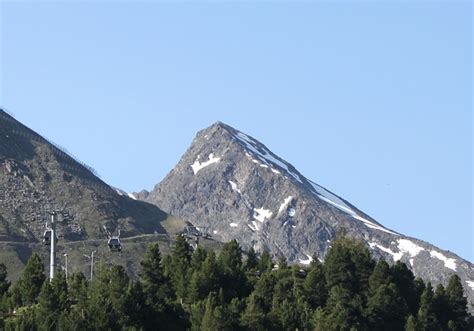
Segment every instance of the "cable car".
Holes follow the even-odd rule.
[[[51,230],[46,230],[44,233],[43,237],[43,241],[44,245],[50,245],[51,243]],[[57,243],[57,238],[55,235],[56,238],[55,239]]]
[[[108,240],[108,244],[110,251],[115,252],[121,252],[122,249],[120,239],[117,237],[113,237]]]

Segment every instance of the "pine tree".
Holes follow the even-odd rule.
[[[55,275],[51,283],[52,290],[54,295],[57,299],[59,308],[58,307],[59,311],[63,311],[67,309],[68,309],[69,304],[68,299],[68,288],[67,281],[65,275],[65,273],[61,271],[58,271]]]
[[[272,307],[274,288],[277,282],[277,279],[274,272],[271,273],[264,273],[260,278],[255,286],[255,288],[251,295],[253,295],[265,314],[269,313]]]
[[[327,297],[326,279],[324,273],[323,266],[317,259],[313,259],[310,265],[310,268],[306,277],[303,284],[304,293],[310,306],[313,310],[325,304]]]
[[[354,294],[343,286],[337,285],[331,288],[326,306],[324,310],[318,309],[314,319],[314,323],[317,329],[324,330],[345,330],[349,331],[352,327],[363,330],[367,328],[366,321],[363,316],[363,300],[360,295]]]
[[[280,257],[279,255],[277,262],[278,268],[279,270],[283,270],[288,269],[288,264],[287,260],[285,256],[281,255]]]
[[[393,282],[393,278],[391,274],[390,266],[384,260],[380,260],[375,266],[374,270],[369,278],[369,288],[373,290],[375,290],[381,286],[382,285],[387,285]]]
[[[394,283],[384,284],[379,284],[377,288],[374,288],[378,282],[371,282],[371,287],[368,293],[370,293],[367,304],[367,312],[366,314],[368,319],[369,325],[373,329],[377,329],[378,327],[383,325],[383,329],[389,331],[401,330],[405,325],[405,321],[408,310],[407,306],[404,300],[400,295],[397,288]]]
[[[202,322],[206,308],[206,300],[202,300],[192,304],[191,306],[190,317],[191,331],[200,331]]]
[[[169,281],[164,274],[161,262],[161,255],[158,242],[148,246],[147,250],[141,263],[142,268],[140,274],[143,284],[143,290],[146,295],[148,303],[154,310],[155,312],[159,312],[163,311],[165,302],[170,299],[172,295],[172,291],[169,285]]]
[[[418,330],[416,320],[414,316],[410,314],[406,322],[405,327],[405,331],[416,331]]]
[[[251,247],[247,254],[247,258],[244,265],[244,269],[247,271],[254,270],[258,268],[259,261],[256,253],[253,247]]]
[[[295,310],[296,310],[295,284],[292,275],[284,269],[275,274],[279,278],[274,287],[273,292],[272,309],[271,307],[270,316],[271,320],[274,321],[277,326],[282,329],[294,329],[298,327],[298,316]]]
[[[242,256],[242,251],[236,240],[234,240],[223,245],[218,257],[218,261],[219,269],[221,273],[220,278],[221,280],[220,285],[225,291],[226,302],[229,302],[232,298],[237,297],[241,298],[247,294],[247,286],[245,274],[243,269]]]
[[[11,283],[7,280],[7,270],[6,266],[2,263],[0,263],[0,298],[7,292],[9,288]]]
[[[90,311],[89,314],[95,329],[118,329],[126,323],[126,292],[129,283],[129,279],[123,267],[121,266],[113,265],[109,267],[101,267],[98,272],[91,289],[91,298],[89,307]]]
[[[125,305],[127,314],[126,315],[126,326],[131,329],[139,330],[143,328],[148,329],[159,329],[157,326],[160,321],[156,316],[162,317],[160,312],[153,311],[151,307],[147,305],[146,298],[141,282],[137,281],[134,282],[130,282],[125,295]]]
[[[267,272],[272,270],[273,268],[273,262],[271,256],[268,251],[265,250],[261,255],[258,265],[258,268],[261,273]]]
[[[61,312],[61,308],[59,300],[52,285],[48,282],[44,282],[39,296],[38,315],[42,317],[37,320],[40,330],[55,330],[57,327],[57,318]]]
[[[446,294],[445,289],[441,283],[436,288],[433,299],[434,312],[439,322],[442,329],[446,329],[448,324],[449,318],[449,312],[448,299]]]
[[[206,301],[204,316],[203,317],[200,330],[205,331],[231,330],[230,326],[226,317],[224,309],[221,305],[218,305],[215,293],[211,293],[208,297]]]
[[[185,299],[187,295],[187,288],[190,276],[188,270],[190,267],[191,249],[184,236],[178,235],[175,242],[175,246],[172,251],[171,256],[171,263],[169,267],[169,275],[171,279],[172,284],[177,297],[178,301],[182,303]]]
[[[46,278],[44,274],[44,267],[38,254],[33,253],[30,257],[21,276],[20,277],[16,285],[18,288],[18,292],[20,296],[20,302],[24,305],[30,305],[35,303],[41,290],[41,288]]]
[[[368,250],[362,243],[346,237],[336,239],[332,243],[332,247],[326,255],[324,267],[328,290],[335,286],[340,286],[348,290],[353,293],[358,293],[364,296],[368,288],[368,280],[374,267],[374,263]]]
[[[90,327],[88,316],[89,306],[89,293],[88,282],[83,273],[74,273],[69,277],[68,286],[68,300],[71,305],[68,313],[59,320],[58,327],[61,330],[88,330]]]
[[[391,273],[394,282],[397,287],[400,294],[406,302],[408,307],[409,313],[416,317],[419,309],[419,303],[420,297],[424,288],[424,282],[419,280],[415,283],[415,278],[413,274],[407,267],[403,262],[398,261],[391,267]]]
[[[75,304],[85,308],[88,294],[88,283],[83,273],[79,272],[80,273],[74,273],[69,277],[68,290],[69,296],[69,300]]]
[[[199,245],[193,253],[191,259],[191,268],[194,270],[200,270],[202,264],[206,258],[207,256],[207,251],[203,248],[200,246]]]
[[[241,320],[241,324],[245,329],[250,330],[259,331],[268,330],[268,322],[266,319],[266,315],[264,307],[259,297],[253,293],[247,300],[247,305],[245,310],[242,314],[240,320]]]
[[[433,331],[440,330],[441,327],[435,313],[435,309],[433,299],[433,292],[432,288],[431,283],[427,283],[426,287],[421,296],[420,303],[420,308],[418,314],[418,324],[419,330],[424,331]]]
[[[446,313],[447,319],[453,322],[457,330],[466,330],[468,327],[468,321],[469,315],[467,311],[467,300],[464,295],[462,286],[460,278],[455,273],[449,280],[445,293],[446,293],[447,305],[448,308]]]
[[[220,285],[220,280],[218,267],[214,251],[209,251],[205,260],[202,264],[200,270],[193,272],[189,286],[189,298],[190,302],[196,302],[207,298],[210,292],[218,292]]]

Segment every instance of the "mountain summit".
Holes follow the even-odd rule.
[[[289,163],[273,153],[263,144],[254,138],[218,121],[208,128],[200,131],[177,165],[152,192],[140,192],[139,198],[157,205],[164,210],[193,224],[197,230],[221,241],[237,240],[246,250],[252,247],[258,251],[268,250],[275,256],[284,256],[291,262],[307,264],[314,258],[323,259],[338,231],[343,231],[349,236],[363,240],[376,257],[385,259],[390,263],[401,261],[407,264],[415,274],[435,284],[446,282],[451,274],[457,273],[463,281],[466,293],[472,302],[474,297],[474,267],[471,263],[448,251],[442,250],[426,242],[403,235],[385,227],[336,194],[308,179]]]

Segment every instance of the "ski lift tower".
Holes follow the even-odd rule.
[[[55,223],[57,214],[54,210],[53,212],[50,212],[51,218],[51,237],[50,235],[51,240],[50,247],[50,282],[52,281],[54,277],[54,273],[56,265],[56,255],[55,248],[56,242]]]

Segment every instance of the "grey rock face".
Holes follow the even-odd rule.
[[[473,264],[448,251],[442,250],[426,242],[400,234],[383,226],[348,202],[307,179],[290,164],[277,156],[255,139],[219,122],[204,130],[200,131],[177,165],[153,191],[140,193],[139,198],[157,205],[164,210],[191,223],[200,231],[220,241],[238,240],[245,250],[253,246],[257,251],[268,250],[276,256],[283,255],[291,262],[308,264],[312,257],[323,259],[339,229],[343,229],[350,236],[363,240],[372,251],[375,257],[384,259],[391,263],[398,260],[406,263],[416,275],[435,284],[444,283],[455,272],[461,277],[466,293],[472,302],[474,295],[474,268]]]
[[[106,238],[104,226],[111,232],[116,233],[119,229],[124,237],[137,235],[145,233],[164,232],[159,222],[168,216],[156,206],[141,201],[137,201],[111,188],[97,177],[93,169],[77,161],[62,149],[54,145],[0,109],[0,241],[17,241],[39,242],[45,229],[45,218],[48,210],[61,208],[60,222],[57,227],[59,236],[67,240],[80,240]]]

